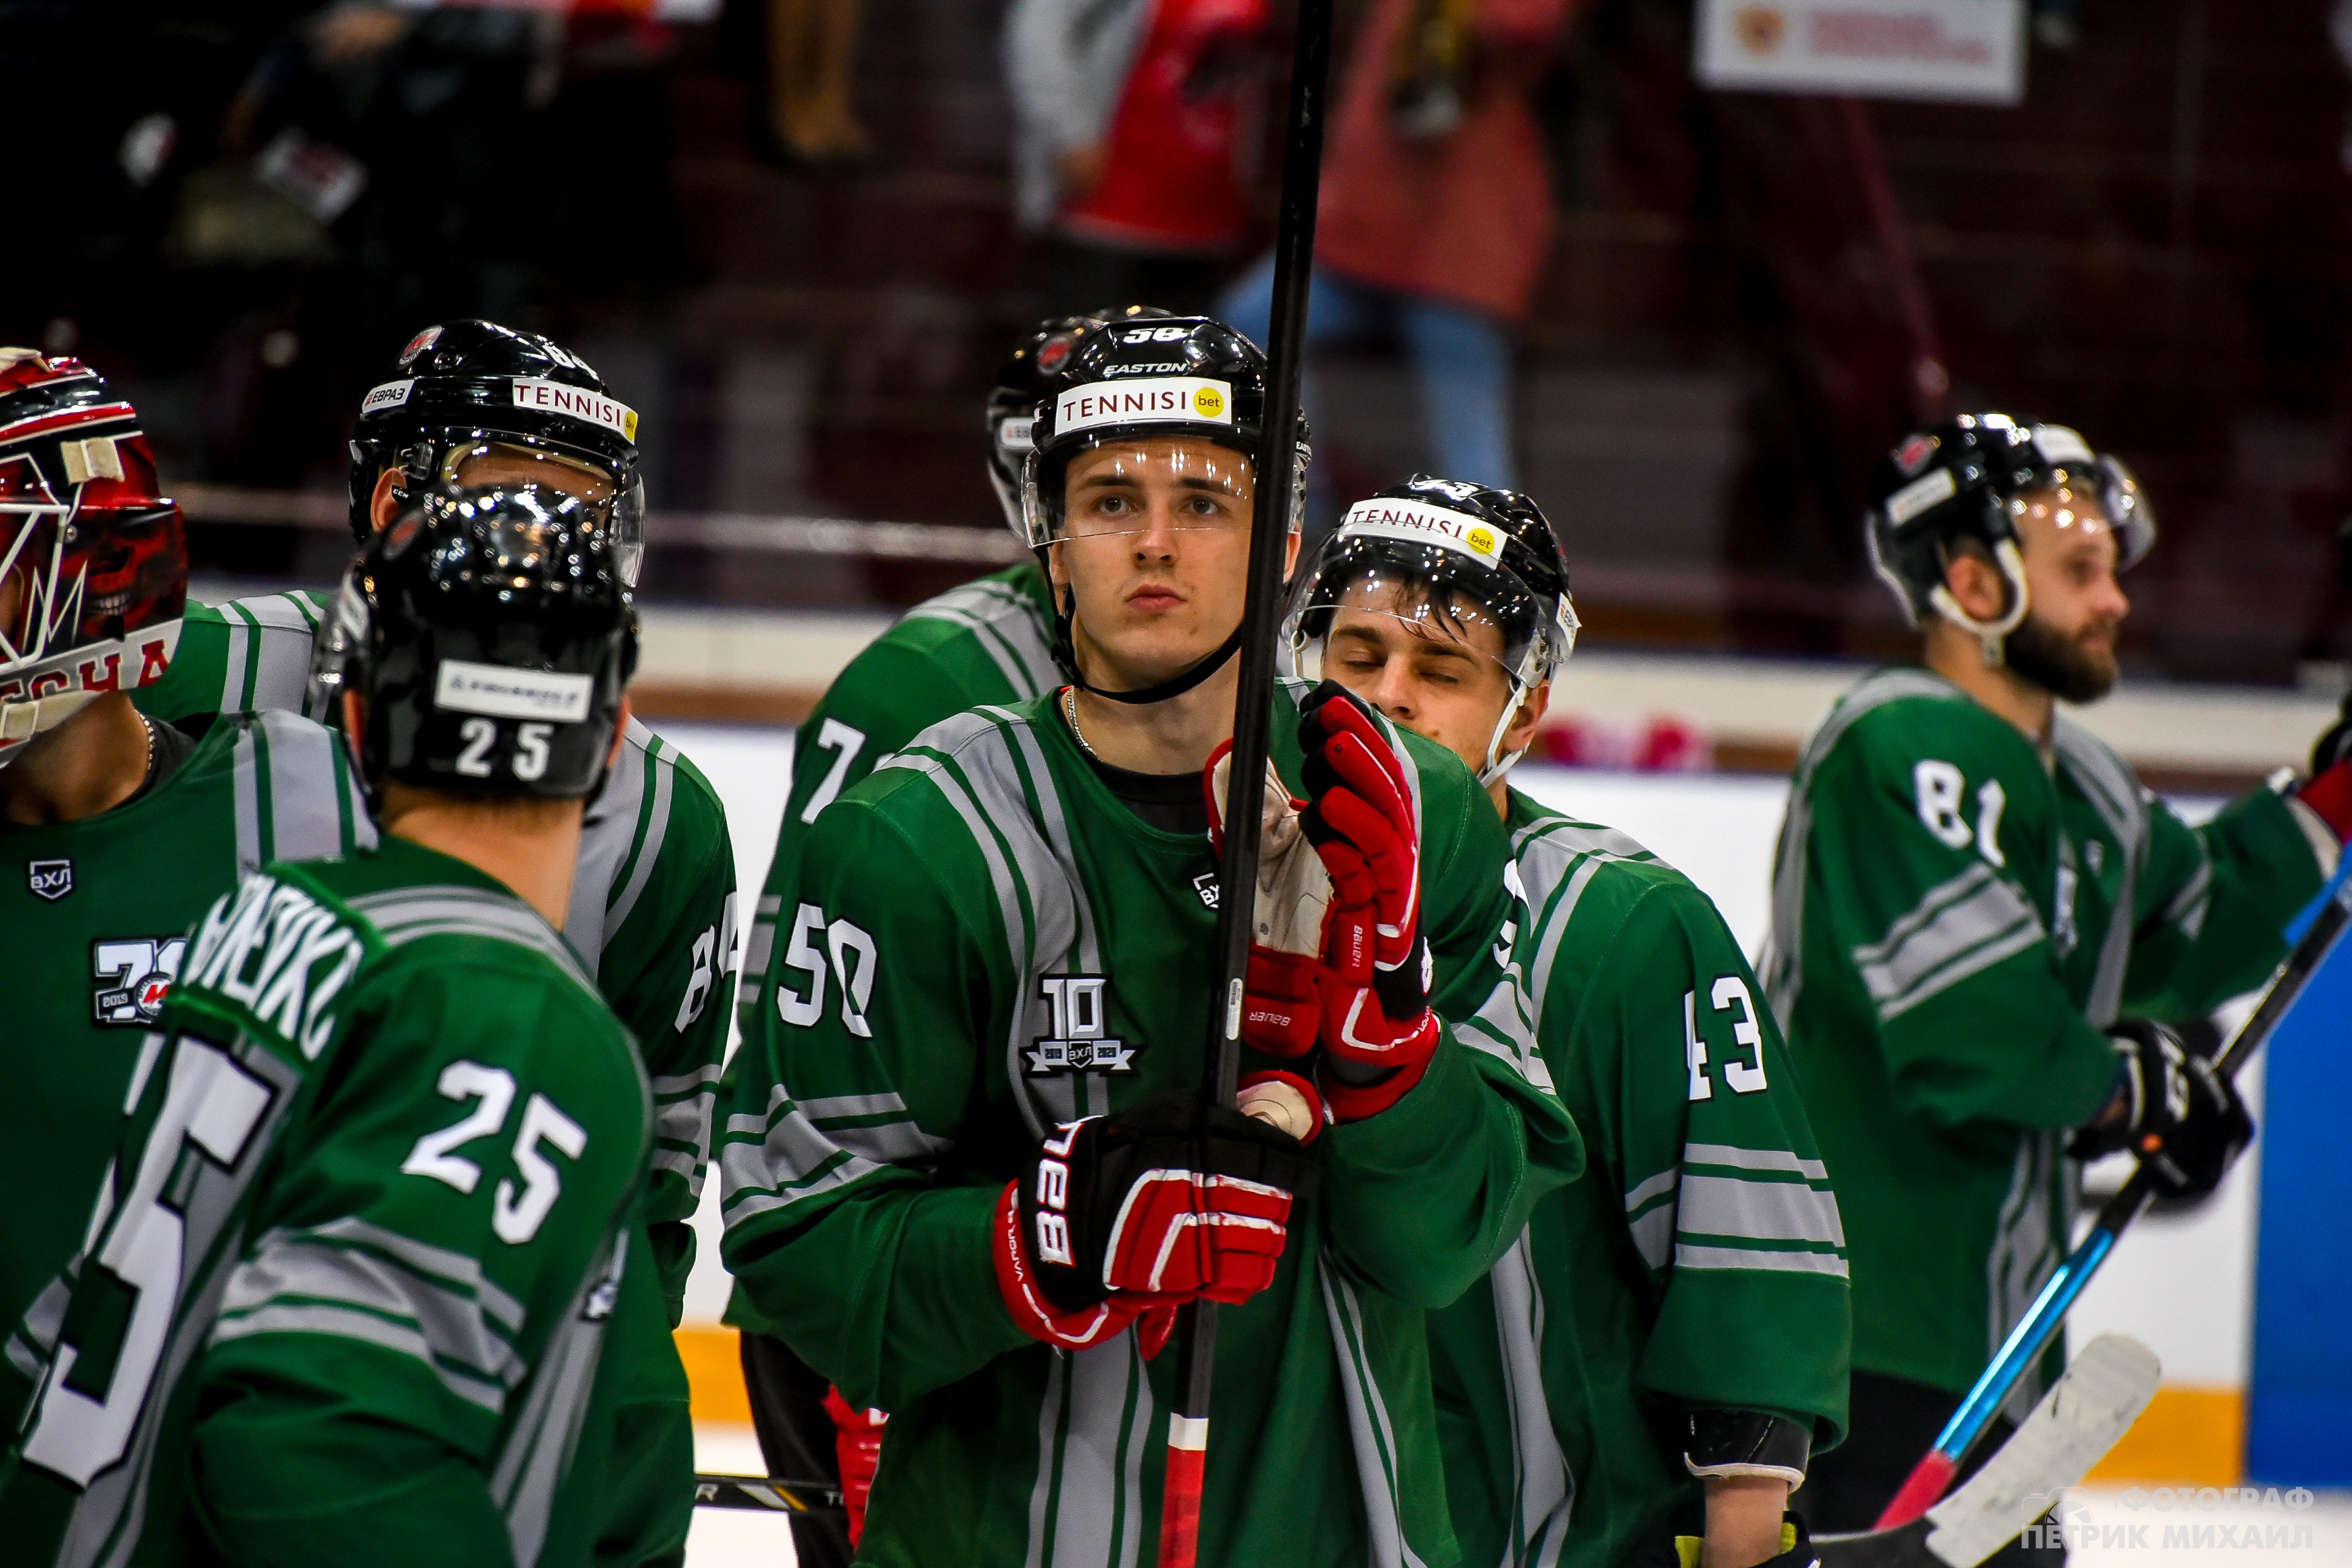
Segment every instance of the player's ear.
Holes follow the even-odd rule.
[[[616,763],[625,740],[626,731],[634,712],[629,699],[624,694],[616,717],[614,731],[606,760],[606,768],[610,768]]]
[[[1283,576],[1286,583],[1290,582],[1302,545],[1302,532],[1295,527],[1287,535]]]
[[[395,466],[387,466],[379,475],[373,490],[370,502],[370,516],[373,528],[379,531],[389,525],[398,515],[399,502],[393,494],[401,476],[401,469]]]
[[[1523,750],[1529,744],[1548,709],[1549,686],[1548,680],[1538,684],[1527,692],[1512,722],[1503,737],[1502,751],[1506,753]]]
[[[343,694],[341,715],[343,731],[352,747],[356,750],[362,746],[366,724],[366,706],[364,698],[357,691],[347,691]]]
[[[1990,556],[1976,549],[1952,549],[1945,566],[1946,586],[1963,610],[1973,618],[1985,623],[1999,622],[2008,607],[2009,584]]]

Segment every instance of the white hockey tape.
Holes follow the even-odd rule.
[[[1497,566],[1507,537],[1491,524],[1475,517],[1426,503],[1405,500],[1374,498],[1355,504],[1349,511],[1341,527],[1341,535],[1381,537],[1432,545],[1465,555],[1489,567]]]
[[[1054,435],[1132,421],[1187,423],[1227,427],[1234,424],[1233,399],[1228,383],[1199,377],[1157,377],[1121,382],[1093,383],[1063,392],[1056,399],[1053,426]]]
[[[437,670],[435,702],[442,710],[504,718],[576,723],[587,718],[593,690],[593,678],[584,674],[525,670],[467,660],[442,660]]]

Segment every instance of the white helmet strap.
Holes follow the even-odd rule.
[[[1930,604],[1943,617],[1979,637],[1987,668],[1999,668],[2004,661],[2005,638],[2023,622],[2031,604],[2020,548],[2012,537],[1993,542],[1991,551],[2010,588],[2010,606],[1996,621],[1981,621],[1969,615],[1945,584],[1939,582],[1930,590]]]

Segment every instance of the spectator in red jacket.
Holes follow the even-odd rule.
[[[1529,102],[1581,0],[1376,0],[1347,66],[1326,158],[1308,330],[1310,345],[1378,331],[1396,333],[1418,370],[1433,470],[1498,487],[1516,488],[1508,395],[1513,338],[1525,318],[1552,239],[1552,195],[1546,155]],[[1267,331],[1274,265],[1268,257],[1235,283],[1220,302],[1222,318],[1262,342]]]
[[[1024,226],[1047,231],[1046,314],[1075,313],[1113,303],[1147,302],[1180,311],[1204,309],[1248,218],[1244,179],[1244,105],[1256,42],[1267,21],[1268,0],[1015,0],[1007,16],[1004,60],[1016,117],[1015,205]]]

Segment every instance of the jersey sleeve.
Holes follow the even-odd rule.
[[[2147,863],[2135,906],[2134,945],[2125,989],[2126,1005],[2135,1013],[2165,1019],[2202,1016],[2230,997],[2261,984],[2284,952],[2284,929],[2332,871],[2336,847],[2322,825],[2311,829],[2297,820],[2299,808],[2273,789],[2263,786],[2239,798],[2201,827],[2191,828],[2162,800],[2149,796],[2150,840]]]
[[[825,812],[810,837],[733,1074],[720,1152],[726,1262],[755,1311],[856,1404],[896,1409],[916,1395],[957,1381],[1004,1352],[1031,1343],[1002,1305],[992,1262],[990,1221],[1002,1184],[949,1163],[981,1082],[986,1021],[1009,1019],[1013,1000],[985,958],[984,939],[958,912],[944,888],[961,873],[987,886],[987,873],[935,845],[929,855],[874,807],[870,790]]]
[[[237,1265],[228,1271],[201,1367],[193,1460],[208,1523],[226,1558],[257,1563],[394,1560],[488,1564],[511,1561],[520,1523],[554,1484],[519,1462],[541,1443],[569,1447],[588,1395],[581,1347],[643,1159],[648,1118],[643,1082],[610,1016],[571,980],[443,957],[400,967],[355,997],[341,1068],[276,1158]]]
[[[690,1221],[700,1194],[710,1153],[718,1081],[727,1042],[737,912],[734,858],[725,813],[716,792],[691,762],[658,740],[672,768],[667,819],[658,843],[640,851],[653,857],[642,883],[628,867],[616,880],[617,896],[630,900],[604,942],[599,968],[599,985],[638,1043],[651,1083],[655,1110],[655,1142],[644,1205],[671,1323],[679,1321],[696,1246]]]
[[[1432,1004],[1444,1026],[1437,1053],[1422,1081],[1378,1116],[1333,1129],[1322,1138],[1330,1233],[1341,1261],[1373,1286],[1409,1301],[1432,1308],[1451,1303],[1488,1270],[1523,1228],[1537,1201],[1583,1171],[1584,1148],[1542,1065],[1512,947],[1519,905],[1506,880],[1510,844],[1491,803],[1455,758],[1418,745],[1412,752],[1422,783],[1423,921],[1436,971]]]
[[[201,714],[304,710],[314,638],[327,602],[324,595],[299,591],[231,601],[216,606],[192,605],[184,619],[181,639],[170,668],[161,679],[133,693],[134,702],[149,716],[168,722]]]
[[[1880,1047],[1896,1104],[1945,1127],[1981,1120],[2050,1129],[2074,1127],[2095,1113],[2113,1086],[2114,1051],[2069,997],[2042,911],[2029,889],[2054,886],[2055,869],[2038,833],[2021,830],[2005,803],[2036,796],[2034,781],[2003,775],[2006,767],[2037,765],[2029,752],[2015,764],[1962,730],[1924,735],[1890,710],[1859,722],[1816,772],[1807,801],[1816,871],[1807,887],[1806,924],[1822,921],[1836,949],[1855,970],[1875,1015]]]
[[[1553,1013],[1569,1012],[1565,1031],[1546,1027],[1577,1058],[1606,1066],[1603,1093],[1593,1176],[1614,1184],[1657,1315],[1635,1375],[1642,1386],[1684,1408],[1750,1408],[1783,1416],[1812,1430],[1817,1447],[1834,1442],[1844,1427],[1851,1326],[1844,1237],[1834,1195],[1804,1111],[1795,1069],[1754,974],[1713,904],[1679,879],[1641,892],[1590,969],[1596,981],[1577,996],[1552,998]]]

